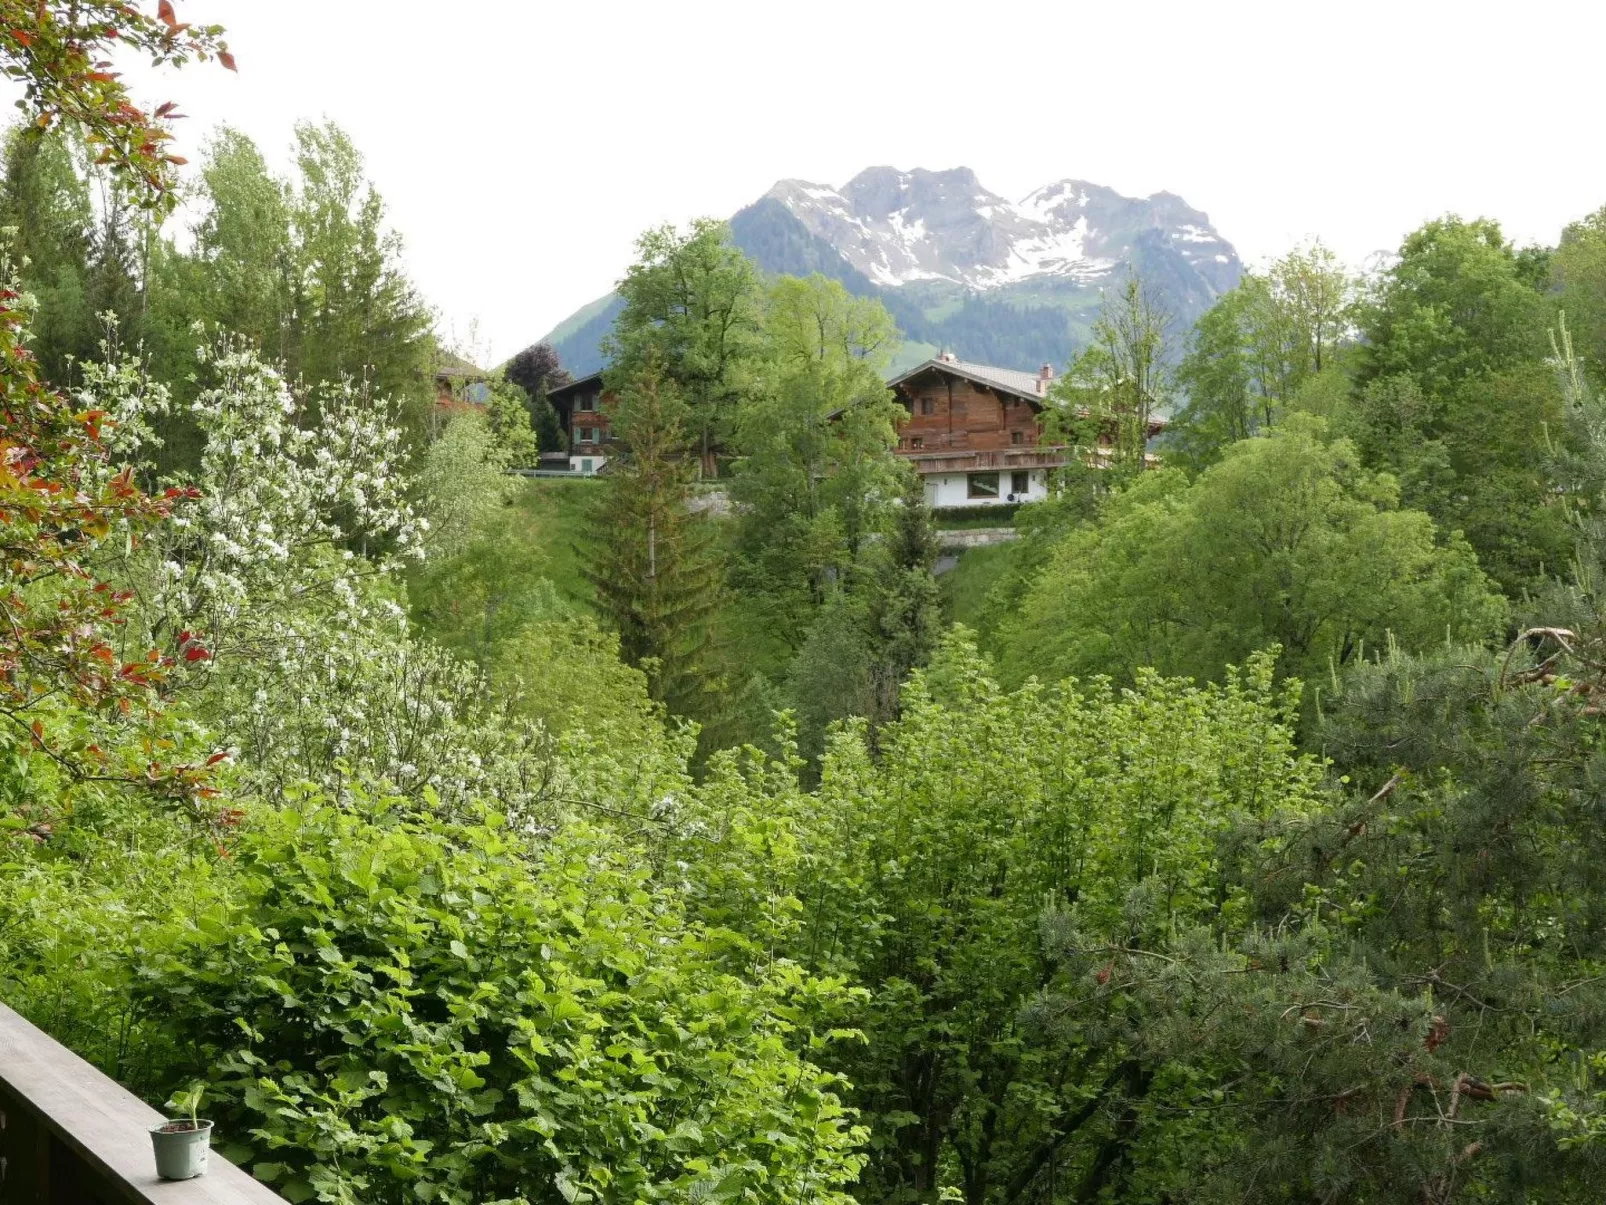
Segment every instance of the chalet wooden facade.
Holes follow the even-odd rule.
[[[900,430],[897,453],[910,461],[925,482],[927,502],[935,508],[1004,504],[1042,499],[1048,494],[1048,471],[1068,464],[1069,447],[1042,447],[1041,414],[1054,371],[1046,365],[1036,374],[965,362],[945,353],[891,380],[888,384],[910,415]]]
[[[485,405],[490,398],[489,373],[458,356],[447,354],[441,357],[433,374],[435,384],[437,408],[444,412],[469,411]]]
[[[613,451],[609,414],[614,398],[604,390],[602,373],[598,372],[549,391],[548,397],[569,440],[569,452],[561,458],[567,463],[550,465],[585,475],[596,473],[604,467]]]
[[[1063,444],[1044,445],[1042,416],[1055,372],[1046,364],[1035,374],[962,361],[947,352],[887,382],[910,416],[899,430],[898,454],[911,462],[924,481],[927,501],[934,509],[1012,504],[1047,498],[1049,471],[1069,464],[1077,449]],[[1149,434],[1157,434],[1164,424],[1155,422]]]
[[[1049,495],[1049,473],[1085,453],[1065,444],[1044,444],[1042,417],[1055,374],[1049,364],[1032,373],[967,362],[945,353],[889,380],[888,386],[909,415],[898,431],[897,454],[910,461],[924,481],[927,501],[934,508],[1001,505],[1039,500]],[[615,397],[605,389],[600,371],[551,390],[547,395],[569,440],[568,453],[542,453],[542,467],[588,475],[600,472],[618,450],[609,419]],[[1164,427],[1158,420],[1151,424],[1151,438]],[[1100,446],[1107,446],[1110,438],[1101,435]]]

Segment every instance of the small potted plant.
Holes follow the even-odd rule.
[[[187,1180],[206,1174],[212,1122],[197,1117],[204,1090],[203,1085],[197,1084],[185,1092],[175,1093],[167,1105],[177,1116],[153,1128],[151,1133],[158,1176],[168,1180]]]

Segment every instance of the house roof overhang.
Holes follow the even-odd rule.
[[[547,391],[548,399],[554,402],[565,401],[571,396],[588,390],[601,384],[603,380],[603,373],[599,371]]]
[[[916,379],[928,373],[934,373],[966,381],[1008,395],[1025,402],[1040,410],[1044,405],[1044,395],[1039,391],[1041,379],[1032,374],[960,361],[934,358],[924,362],[889,380],[888,387],[903,393],[909,392],[909,388]]]

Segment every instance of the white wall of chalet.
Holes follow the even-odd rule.
[[[1012,502],[1035,501],[1048,497],[1046,470],[1027,470],[1027,489],[1024,494],[1014,491],[1011,470],[985,474],[965,473],[948,473],[930,474],[923,476],[927,503],[934,509],[996,505],[1006,505]],[[987,496],[984,487],[991,482],[984,480],[981,492],[974,488],[971,477],[997,478],[997,495]]]

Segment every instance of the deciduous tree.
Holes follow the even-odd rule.
[[[870,989],[868,1000],[842,1017],[864,1033],[864,1043],[836,1053],[872,1134],[861,1193],[877,1201],[959,1200],[984,1205],[1046,1200],[1092,1200],[1124,1179],[1112,1158],[1129,1148],[1130,1115],[1167,1119],[1201,1099],[1186,1070],[1135,1060],[1119,1001],[1052,1031],[1032,1017],[1034,1002],[1056,973],[1039,935],[1044,909],[1070,899],[1115,922],[1137,910],[1134,895],[1174,921],[1216,914],[1231,898],[1230,860],[1216,846],[1219,825],[1308,808],[1318,789],[1320,766],[1294,749],[1289,696],[1274,686],[1268,657],[1218,686],[1201,688],[1143,673],[1130,693],[1072,683],[1003,691],[963,636],[955,636],[905,691],[901,716],[881,730],[874,757],[861,725],[832,741],[816,792],[802,792],[785,760],[764,765],[732,755],[717,760],[695,811],[697,839],[682,846],[694,908],[710,922],[745,936],[751,958],[781,952],[822,974],[845,974]],[[1151,1148],[1175,1169],[1207,1151]]]
[[[504,368],[504,377],[524,392],[531,416],[531,422],[539,449],[543,451],[564,451],[568,448],[567,438],[547,395],[554,388],[570,382],[572,377],[563,367],[556,351],[547,343],[538,343],[524,349],[515,355]]]
[[[115,48],[130,47],[157,67],[215,60],[232,71],[236,65],[218,26],[178,22],[172,0],[159,0],[154,16],[122,0],[74,0],[70,3],[41,0],[7,5],[0,45],[0,73],[23,87],[23,106],[42,130],[60,121],[79,130],[98,159],[112,166],[125,179],[129,196],[142,206],[165,210],[173,205],[174,168],[186,162],[168,149],[176,106],[168,101],[149,113],[134,105],[125,83],[109,59]]]
[[[426,373],[431,315],[399,265],[400,237],[386,225],[383,200],[363,174],[363,159],[348,136],[334,124],[299,123],[296,129],[297,182],[289,212],[295,248],[291,325],[295,349],[289,360],[290,371],[310,383],[352,380],[408,405],[410,425],[421,424],[423,407],[433,404]]]
[[[1047,426],[1051,434],[1069,438],[1120,478],[1140,471],[1146,466],[1152,419],[1166,408],[1173,386],[1172,316],[1157,292],[1135,275],[1128,275],[1106,293],[1089,345],[1079,353],[1049,394],[1052,404]]]
[[[1167,448],[1195,469],[1213,462],[1230,443],[1267,430],[1286,410],[1299,408],[1300,392],[1321,373],[1337,371],[1337,349],[1351,330],[1357,296],[1356,283],[1327,248],[1318,242],[1297,249],[1270,264],[1264,273],[1251,272],[1200,319],[1190,339],[1188,352],[1179,366],[1177,382],[1188,398],[1167,433]]]
[[[1506,613],[1463,540],[1442,540],[1426,513],[1400,509],[1395,480],[1360,468],[1354,446],[1329,437],[1319,419],[1286,422],[1265,436],[1240,442],[1191,485],[1175,470],[1164,470],[1108,501],[1097,523],[1065,535],[1051,564],[1031,588],[1005,638],[1004,666],[1011,677],[1131,673],[1136,665],[1210,680],[1260,647],[1280,645],[1282,671],[1317,682],[1330,670],[1391,641],[1416,649],[1444,641],[1446,633],[1472,641],[1494,634]]]
[[[781,277],[771,284],[764,319],[764,378],[739,408],[735,444],[744,455],[730,486],[737,513],[735,584],[756,599],[776,634],[794,647],[801,643],[819,605],[849,578],[870,534],[884,530],[901,483],[893,450],[902,411],[885,385],[883,373],[896,344],[893,322],[879,302],[852,297],[840,284],[817,275],[809,278]]]
[[[1428,223],[1403,241],[1398,262],[1384,274],[1363,313],[1355,435],[1368,462],[1392,468],[1400,477],[1405,504],[1428,511],[1443,528],[1462,530],[1493,577],[1513,596],[1534,587],[1569,554],[1569,544],[1545,469],[1550,441],[1565,432],[1560,395],[1545,361],[1553,301],[1542,292],[1547,279],[1506,241],[1496,222],[1447,218]],[[1419,400],[1405,410],[1386,408],[1410,396]],[[1377,439],[1385,431],[1395,434],[1393,443]]]
[[[1412,377],[1425,394],[1434,399],[1451,396],[1458,386],[1544,355],[1551,308],[1540,291],[1545,281],[1534,279],[1495,221],[1449,217],[1430,221],[1404,239],[1396,261],[1382,276],[1359,318],[1365,351],[1358,369],[1362,384],[1399,373]]]
[[[609,383],[616,391],[630,383],[650,364],[681,393],[687,410],[686,423],[698,450],[703,476],[718,476],[717,455],[721,441],[729,437],[739,404],[751,391],[759,374],[764,289],[755,265],[731,242],[728,228],[722,223],[702,218],[683,231],[667,225],[647,231],[637,242],[638,259],[617,286],[625,304],[605,347],[610,359]]]

